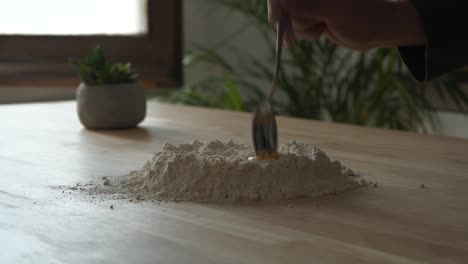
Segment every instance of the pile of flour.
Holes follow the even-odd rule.
[[[292,141],[281,145],[279,149],[280,160],[256,160],[252,146],[237,144],[233,141],[223,142],[215,140],[204,143],[196,141],[190,144],[184,144],[178,145],[166,144],[161,152],[155,153],[152,159],[146,163],[142,169],[133,172],[127,177],[120,181],[120,186],[132,193],[137,193],[159,200],[182,201],[258,200],[269,200],[290,199],[302,197],[315,197],[332,193],[338,193],[360,185],[353,171],[345,167],[337,161],[333,161],[321,150],[312,146]]]

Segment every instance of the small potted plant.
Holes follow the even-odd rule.
[[[114,63],[107,61],[102,50],[98,45],[88,57],[80,61],[71,62],[77,69],[80,77],[82,81],[77,90],[77,108],[79,119],[84,126],[89,129],[119,129],[135,127],[143,120],[146,114],[146,98],[143,85],[137,82],[137,75],[132,69],[130,64]]]

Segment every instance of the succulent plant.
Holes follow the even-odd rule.
[[[117,84],[136,82],[138,76],[132,68],[130,63],[114,63],[107,60],[101,47],[97,46],[90,55],[83,59],[78,61],[72,61],[71,63],[77,68],[79,76],[84,83],[88,85]]]

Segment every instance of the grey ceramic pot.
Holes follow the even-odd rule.
[[[146,98],[143,85],[139,83],[133,83],[109,85],[88,85],[81,83],[77,90],[77,108],[79,119],[84,126],[89,129],[120,129],[136,127],[145,118],[146,112]]]

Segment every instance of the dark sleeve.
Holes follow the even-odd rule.
[[[408,68],[416,80],[420,82],[428,81],[438,77],[444,74],[457,69],[468,64],[468,15],[467,4],[459,0],[413,0],[412,2],[416,8],[423,24],[427,39],[427,46],[404,46],[398,47],[401,57]]]

